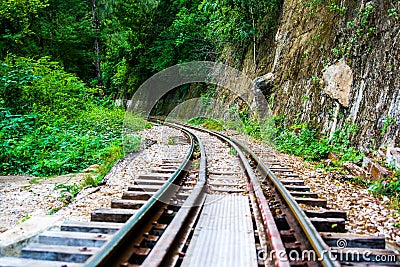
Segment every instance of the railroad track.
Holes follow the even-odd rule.
[[[223,135],[194,127],[188,128],[176,124],[166,123],[170,127],[181,129],[187,137],[190,148],[184,160],[169,158],[160,166],[153,169],[151,173],[139,176],[123,195],[122,199],[112,201],[110,209],[95,210],[92,215],[92,221],[87,223],[65,222],[59,231],[49,231],[38,236],[38,241],[22,249],[20,258],[0,258],[0,266],[190,266],[367,266],[400,266],[397,255],[392,251],[385,249],[385,238],[345,234],[346,213],[339,211],[327,210],[322,212],[313,210],[312,206],[326,206],[326,200],[313,193],[291,169],[280,164],[271,153],[263,151],[253,151],[238,141]],[[386,261],[378,265],[383,256]]]

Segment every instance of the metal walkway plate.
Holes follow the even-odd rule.
[[[204,207],[201,214],[193,236],[183,261],[182,266],[209,266],[207,267],[216,266],[257,266],[257,259],[254,235],[252,220],[248,197],[241,195],[207,195]]]

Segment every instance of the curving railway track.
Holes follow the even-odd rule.
[[[386,247],[384,238],[345,233],[346,213],[338,210],[314,210],[315,206],[326,207],[327,201],[310,190],[293,170],[284,166],[269,151],[253,151],[241,142],[222,134],[202,129],[171,123],[163,123],[168,126],[181,129],[191,146],[184,160],[173,157],[165,158],[162,165],[154,167],[150,173],[141,175],[130,185],[119,200],[112,200],[110,209],[101,209],[93,211],[90,222],[64,222],[60,229],[39,234],[35,242],[22,248],[20,257],[0,257],[0,266],[215,266],[400,266],[398,254]]]

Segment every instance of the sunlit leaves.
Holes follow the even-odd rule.
[[[95,96],[97,91],[88,88],[74,75],[65,72],[58,63],[50,61],[47,57],[38,60],[9,56],[6,61],[0,63],[1,82],[0,87],[0,173],[7,174],[52,175],[78,171],[95,163],[100,163],[111,146],[121,145],[122,125],[124,110],[116,108],[105,97],[101,100]],[[15,96],[18,92],[17,103],[10,101],[14,98],[7,96]]]
[[[28,35],[33,34],[31,27],[32,20],[38,17],[39,12],[48,6],[48,0],[0,0],[0,21],[2,26],[2,30],[0,30],[2,37],[8,40],[11,46],[17,43],[21,43],[23,38]]]

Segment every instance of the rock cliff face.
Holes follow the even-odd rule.
[[[307,122],[314,126],[320,125],[321,132],[329,134],[348,125],[356,126],[356,130],[351,138],[353,143],[364,151],[384,145],[400,146],[400,1],[396,0],[365,1],[347,0],[335,1],[321,0],[284,0],[280,16],[274,35],[268,40],[261,40],[257,48],[257,68],[254,67],[252,47],[242,61],[242,70],[254,78],[272,73],[274,86],[265,94],[275,115],[285,114],[291,123]]]

